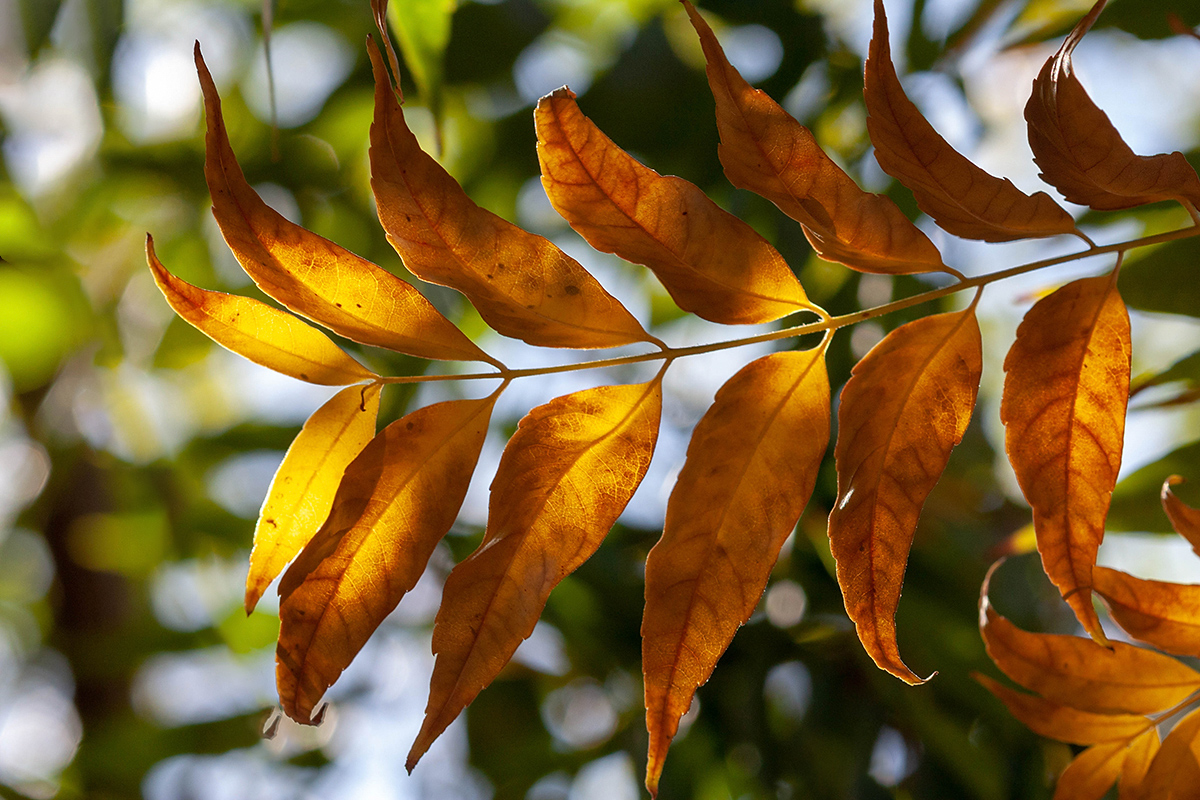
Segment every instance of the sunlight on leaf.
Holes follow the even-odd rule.
[[[1179,721],[1163,741],[1152,761],[1141,783],[1139,800],[1183,800],[1196,797],[1200,781],[1200,770],[1196,750],[1200,733],[1200,709],[1195,709]]]
[[[1185,479],[1178,475],[1172,475],[1164,481],[1161,491],[1161,502],[1164,510],[1174,530],[1186,539],[1192,546],[1195,552],[1200,556],[1200,509],[1191,508],[1176,496],[1171,487],[1182,484]]]
[[[749,363],[720,389],[713,404],[695,428],[684,465],[669,500],[662,538],[652,549],[646,563],[646,603],[642,627],[647,727],[650,733],[646,786],[654,796],[668,747],[699,686],[707,681],[718,659],[757,606],[784,541],[792,531],[811,494],[829,438],[829,387],[822,345],[812,350],[776,353]]]
[[[1128,748],[1127,743],[1122,740],[1094,745],[1084,750],[1076,756],[1059,777],[1054,796],[1055,800],[1101,800],[1116,781],[1121,773]]]
[[[1093,571],[1094,589],[1103,597],[1114,620],[1134,638],[1177,655],[1200,657],[1200,585],[1187,585],[1139,579],[1120,571],[1097,567]]]
[[[662,402],[661,375],[647,384],[598,387],[563,396],[535,409],[524,418],[505,449],[492,485],[487,532],[478,549],[452,571],[447,579],[433,634],[433,651],[437,655],[424,722],[406,762],[410,771],[432,742],[497,675],[534,628],[552,589],[591,556],[618,518],[647,472],[657,439]]]
[[[1119,740],[1125,742],[1153,727],[1151,721],[1143,715],[1118,713],[1114,714],[1083,711],[1033,695],[1013,690],[984,675],[976,673],[972,677],[1003,702],[1013,716],[1037,734],[1066,743],[1088,745]]]
[[[1037,302],[1025,317],[1004,363],[1006,374],[1000,415],[1006,427],[1006,449],[1022,491],[1032,507],[1037,540],[1045,571],[1090,634],[1101,644],[1106,641],[1091,599],[1092,570],[1104,531],[1105,519],[1121,461],[1131,359],[1129,316],[1117,291],[1115,274],[1074,281]]]
[[[879,667],[911,684],[923,683],[901,660],[896,639],[895,618],[909,553],[923,503],[943,473],[954,446],[960,442],[973,412],[982,369],[981,336],[973,305],[965,311],[926,317],[895,329],[857,364],[841,394],[835,455],[838,477],[838,500],[829,517],[830,546],[837,563],[837,576],[849,615],[866,650]]]
[[[1119,800],[1136,800],[1145,796],[1140,793],[1147,772],[1160,747],[1161,742],[1157,728],[1152,728],[1133,740],[1127,751],[1119,780]]]

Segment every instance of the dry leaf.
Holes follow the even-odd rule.
[[[1038,696],[1015,691],[984,675],[976,673],[971,676],[1003,702],[1013,716],[1032,731],[1042,736],[1068,743],[1086,745],[1117,741],[1124,743],[1153,727],[1153,723],[1144,715],[1119,713],[1113,714],[1082,711],[1059,703],[1055,703]]]
[[[1127,743],[1122,741],[1099,744],[1089,747],[1076,756],[1059,777],[1053,800],[1101,800],[1120,776],[1127,752]]]
[[[611,347],[642,341],[654,341],[628,311],[574,260],[544,238],[526,232],[472,202],[457,182],[431,157],[422,151],[408,126],[391,87],[379,51],[371,41],[369,48],[376,81],[374,122],[371,127],[371,180],[380,220],[390,241],[410,271],[422,279],[454,288],[468,296],[487,324],[502,334],[543,346],[589,348]]]
[[[1200,510],[1191,507],[1186,504],[1175,495],[1170,487],[1181,484],[1185,481],[1181,476],[1173,475],[1165,479],[1161,492],[1161,500],[1163,508],[1174,530],[1190,542],[1194,551],[1200,556]]]
[[[1200,798],[1200,766],[1196,750],[1200,733],[1200,709],[1195,709],[1179,721],[1166,737],[1145,774],[1137,797],[1141,800],[1179,800]]]
[[[1137,800],[1148,769],[1161,746],[1157,728],[1152,728],[1130,742],[1119,779],[1119,793],[1118,800]]]
[[[222,346],[260,365],[300,380],[323,385],[347,385],[379,377],[358,363],[322,333],[293,316],[254,299],[201,289],[171,274],[156,257],[152,238],[147,236],[146,250],[148,263],[157,284],[169,304],[181,317]]]
[[[496,394],[484,399],[449,401],[421,408],[392,423],[375,437],[348,467],[327,520],[287,571],[280,584],[281,626],[277,655],[277,682],[282,709],[296,722],[309,723],[317,703],[377,627],[419,579],[435,547],[457,516],[484,440]]]
[[[810,242],[820,256],[867,272],[907,274],[946,270],[939,253],[926,236],[886,197],[863,191],[822,151],[811,134],[764,92],[754,89],[728,61],[713,32],[693,6],[683,1],[700,38],[707,61],[707,77],[716,102],[716,116],[721,139],[719,155],[729,180],[737,187],[751,190],[775,203],[784,213],[803,224]]]
[[[580,111],[573,92],[564,87],[539,100],[535,116],[543,184],[553,206],[594,248],[651,268],[681,308],[709,320],[726,324],[767,322],[811,306],[801,286],[782,257],[746,223],[717,206],[696,185],[674,176],[664,176],[641,164],[615,144]]]
[[[205,174],[213,204],[213,213],[227,242],[243,269],[265,293],[294,311],[352,340],[426,358],[494,362],[443,316],[410,284],[327,240],[291,222],[266,205],[246,181],[230,145],[221,112],[220,98],[196,43],[195,60],[205,100],[207,124]]]
[[[1044,65],[1034,82],[1032,94],[1025,109],[1030,145],[1043,179],[1058,189],[1067,200],[1101,210],[1123,209],[1157,201],[1174,199],[1195,206],[1200,200],[1200,179],[1181,152],[1144,157],[1136,155],[1123,140],[1105,113],[1094,104],[1075,75],[1072,62],[1073,51],[1104,9],[1107,0],[1099,0],[1068,35],[1059,49]]]
[[[254,535],[244,604],[247,614],[251,613],[269,584],[310,540],[328,516],[346,468],[374,436],[379,404],[380,384],[372,384],[362,387],[350,387],[339,392],[312,415],[292,443],[274,477],[261,511]]]
[[[918,206],[948,232],[962,237],[993,242],[1076,233],[1074,219],[1043,191],[1027,196],[1006,179],[1000,179],[986,173],[951,147],[934,129],[905,94],[892,63],[883,0],[876,0],[874,32],[866,65],[864,95],[868,112],[867,126],[880,167],[913,192]]]
[[[669,500],[662,538],[650,552],[646,565],[646,603],[642,628],[647,725],[650,735],[646,787],[655,796],[667,748],[698,687],[707,681],[719,657],[757,605],[782,544],[793,529],[811,493],[829,438],[829,389],[823,345],[812,350],[775,353],[753,361],[732,377],[718,392],[712,406],[695,428],[685,462]]]
[[[1161,649],[1178,655],[1200,657],[1200,585],[1186,585],[1139,579],[1120,571],[1097,567],[1093,571],[1094,588],[1105,600],[1113,619],[1133,637]]]
[[[437,656],[424,723],[408,757],[407,767],[410,771],[432,743],[485,686],[489,685],[525,638],[531,634],[552,589],[591,556],[620,515],[647,472],[657,439],[662,402],[661,376],[646,384],[598,387],[560,397],[529,412],[506,447],[492,485],[487,532],[478,549],[454,569],[447,579],[433,634],[433,651]]]
[[[1024,495],[1033,509],[1034,524],[1044,569],[1089,633],[1101,644],[1106,641],[1091,600],[1092,573],[1121,459],[1130,370],[1130,334],[1128,313],[1117,291],[1115,270],[1112,275],[1076,280],[1037,302],[1025,317],[1005,361],[1006,378],[1000,415],[1006,427],[1006,449]]]
[[[840,397],[835,455],[838,477],[838,499],[829,517],[828,533],[846,609],[866,650],[879,667],[913,685],[924,682],[901,661],[896,640],[895,618],[909,552],[923,503],[943,472],[954,446],[962,439],[974,409],[982,368],[981,337],[973,305],[965,311],[926,317],[896,328],[857,364]]]

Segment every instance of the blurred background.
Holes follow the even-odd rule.
[[[0,798],[482,798],[618,800],[640,797],[646,742],[639,665],[642,570],[693,427],[721,383],[760,350],[750,348],[677,363],[668,375],[662,435],[650,475],[598,554],[556,589],[532,639],[408,777],[401,766],[424,707],[431,663],[430,630],[445,573],[478,544],[486,518],[487,488],[506,437],[527,409],[563,393],[632,375],[583,373],[518,382],[505,395],[463,514],[422,578],[331,691],[324,725],[308,730],[284,721],[273,739],[261,735],[273,715],[274,592],[249,619],[240,608],[254,518],[291,436],[332,391],[282,378],[224,351],[174,317],[152,282],[142,250],[149,231],[167,268],[204,287],[259,295],[231,257],[210,214],[203,174],[202,109],[190,51],[198,39],[222,93],[232,143],[252,185],[285,216],[408,278],[374,218],[366,157],[373,88],[363,43],[373,24],[362,0],[0,0],[0,779]],[[1048,288],[1111,266],[1095,259],[993,285],[981,304],[987,362],[977,417],[923,512],[899,616],[901,650],[918,673],[941,672],[928,686],[910,689],[875,669],[857,643],[835,586],[824,521],[837,488],[830,458],[756,614],[740,632],[685,720],[661,781],[664,798],[1047,798],[1072,749],[1030,734],[968,676],[972,669],[992,673],[975,626],[979,582],[994,557],[1014,553],[992,588],[999,610],[1031,630],[1073,632],[1075,623],[1030,554],[1029,513],[1004,459],[998,409],[1003,357],[1023,312]],[[670,344],[712,341],[739,333],[683,315],[644,270],[591,251],[552,211],[538,181],[531,108],[540,95],[568,83],[598,126],[651,167],[696,182],[780,249],[815,300],[836,314],[928,289],[921,279],[864,276],[814,258],[799,228],[766,201],[728,186],[719,167],[712,103],[694,34],[675,0],[397,0],[409,121],[430,150],[441,132],[443,162],[479,204],[559,243]],[[1195,239],[1137,254],[1122,275],[1122,292],[1134,311],[1136,392],[1103,562],[1147,577],[1200,582],[1200,563],[1158,509],[1157,488],[1171,472],[1200,479],[1200,286]],[[1065,0],[897,0],[887,3],[895,57],[910,95],[949,141],[983,167],[1027,190],[1043,189],[1025,139],[1022,111],[1034,73],[1089,4]],[[804,123],[855,178],[918,215],[910,194],[881,172],[870,153],[860,84],[872,16],[869,0],[708,0],[701,3],[736,66]],[[1077,52],[1078,74],[1137,152],[1195,151],[1200,140],[1200,41],[1172,33],[1166,13],[1200,24],[1196,0],[1117,0]],[[986,245],[952,238],[920,219],[950,264],[971,275],[1076,249],[1072,241]],[[509,365],[549,364],[582,357],[501,340],[454,292],[425,286],[435,303]],[[1124,213],[1079,215],[1101,244],[1188,224],[1182,210],[1164,204]],[[890,329],[932,307],[856,326],[834,339],[829,364],[835,391],[858,359]],[[377,370],[404,375],[450,368],[343,343]],[[474,386],[388,391],[382,419]]]

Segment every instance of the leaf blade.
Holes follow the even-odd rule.
[[[1006,449],[1022,491],[1032,507],[1034,524],[1044,569],[1089,633],[1101,644],[1106,641],[1091,601],[1091,577],[1121,459],[1130,370],[1130,334],[1128,314],[1117,292],[1114,275],[1076,280],[1039,301],[1026,315],[1004,363],[1006,374],[1000,416],[1006,428]]]
[[[390,242],[411,272],[427,281],[451,287],[465,294],[489,325],[502,334],[540,346],[593,348],[618,346],[634,342],[653,341],[631,314],[574,260],[544,238],[526,232],[473,203],[455,180],[434,160],[421,150],[393,93],[379,52],[372,40],[368,47],[376,80],[375,113],[370,136],[371,181],[380,221]]]
[[[543,185],[554,208],[595,248],[651,268],[681,308],[714,322],[738,324],[767,322],[811,306],[802,287],[780,255],[746,223],[720,208],[693,184],[673,176],[664,176],[641,164],[615,144],[579,110],[574,93],[564,87],[540,99],[534,115]]]
[[[493,482],[487,531],[479,549],[453,569],[447,579],[433,634],[433,652],[437,655],[425,718],[406,764],[410,772],[429,746],[506,664],[522,640],[530,636],[552,589],[594,553],[646,474],[657,438],[662,401],[661,376],[646,384],[598,387],[560,397],[529,412],[506,447]]]
[[[1200,586],[1179,584],[1139,579],[1118,570],[1097,567],[1092,571],[1096,590],[1104,598],[1114,620],[1134,638],[1176,655],[1200,657]]]
[[[247,614],[251,613],[267,587],[308,542],[327,518],[345,469],[374,436],[381,388],[377,383],[362,387],[350,387],[341,391],[314,412],[290,446],[274,477],[257,522],[247,578],[244,605]]]
[[[285,574],[280,585],[280,628],[276,675],[282,709],[293,719],[307,725],[320,698],[404,594],[415,585],[438,541],[449,530],[461,505],[486,434],[496,394],[484,399],[447,401],[416,410],[382,430],[349,465],[327,520]]]
[[[706,73],[717,106],[716,116],[721,139],[719,155],[729,181],[771,200],[786,214],[802,224],[812,246],[821,257],[864,271],[891,274],[909,274],[947,270],[936,248],[890,199],[863,191],[820,149],[811,133],[764,93],[753,88],[730,63],[711,29],[689,1],[684,4],[701,41],[707,62]]]
[[[1200,734],[1200,708],[1192,711],[1180,720],[1165,738],[1142,779],[1138,797],[1147,800],[1182,800],[1196,797],[1196,791],[1200,784],[1200,769],[1194,747]]]
[[[1195,552],[1200,556],[1200,510],[1190,507],[1177,497],[1171,487],[1183,483],[1184,479],[1177,475],[1171,475],[1164,482],[1160,494],[1162,506],[1174,530],[1191,544]]]
[[[1015,691],[985,675],[976,673],[971,676],[1005,704],[1011,714],[1029,729],[1041,736],[1072,744],[1089,745],[1117,741],[1125,742],[1153,727],[1153,722],[1144,716],[1132,714],[1108,714],[1083,711],[1033,695]]]
[[[155,281],[171,308],[182,318],[221,346],[255,363],[299,380],[322,385],[347,385],[377,378],[375,374],[357,362],[323,334],[295,317],[251,298],[202,289],[171,274],[156,257],[152,237],[147,236],[146,250],[147,260]]]
[[[1089,747],[1076,756],[1059,777],[1053,800],[1101,800],[1118,779],[1125,761],[1128,746],[1124,741],[1100,743]]]
[[[655,795],[667,749],[698,686],[704,683],[739,627],[753,612],[783,543],[807,503],[829,437],[829,387],[822,346],[810,351],[776,353],[756,360],[734,375],[718,392],[715,401],[695,429],[686,460],[670,498],[662,537],[651,551],[646,564],[646,604],[642,627],[647,725],[651,735],[646,786]]]
[[[291,222],[266,205],[246,181],[229,141],[222,116],[220,99],[197,43],[194,56],[206,107],[206,144],[205,175],[213,202],[213,213],[227,242],[243,269],[264,292],[290,309],[354,341],[429,359],[495,362],[445,319],[413,286],[339,246]]]
[[[861,642],[878,666],[912,685],[924,682],[903,663],[897,647],[895,621],[908,556],[923,503],[944,470],[954,446],[960,442],[974,409],[982,368],[982,341],[973,306],[964,311],[923,318],[895,329],[856,365],[841,395],[835,456],[838,479],[838,500],[830,514],[828,532],[847,612],[855,624]]]

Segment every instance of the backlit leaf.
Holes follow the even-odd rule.
[[[264,292],[288,308],[352,340],[426,358],[494,362],[436,310],[413,286],[337,245],[291,222],[269,207],[248,184],[231,148],[221,112],[220,97],[196,44],[195,59],[205,101],[207,123],[205,173],[213,204],[213,213],[231,250],[245,271]]]
[[[363,387],[350,387],[339,392],[312,415],[292,443],[274,477],[256,527],[245,596],[245,612],[251,613],[269,584],[311,539],[327,517],[346,468],[374,436],[379,403],[380,385],[371,384]]]
[[[1015,691],[984,675],[976,673],[972,676],[1005,704],[1012,715],[1038,735],[1064,742],[1085,745],[1116,741],[1125,742],[1154,726],[1146,716],[1132,714],[1105,714],[1083,711],[1033,695]]]
[[[622,512],[647,471],[657,438],[662,402],[660,377],[647,384],[599,387],[560,397],[531,411],[522,421],[503,454],[492,487],[487,532],[478,549],[454,569],[447,578],[433,636],[433,651],[437,656],[424,723],[407,760],[410,771],[431,744],[485,686],[489,685],[525,638],[531,634],[552,589],[591,556]]]
[[[642,627],[647,723],[650,739],[646,786],[655,795],[667,749],[697,689],[707,679],[736,632],[755,609],[781,547],[808,501],[829,438],[829,387],[822,346],[812,350],[775,353],[756,360],[734,375],[718,392],[712,406],[695,428],[685,462],[669,500],[662,538],[650,552],[646,565],[646,603]]]
[[[1131,359],[1129,317],[1118,293],[1114,275],[1075,280],[1036,303],[1025,317],[1005,361],[1006,377],[1000,416],[1006,427],[1006,449],[1024,495],[1032,507],[1038,546],[1044,569],[1089,633],[1101,644],[1106,641],[1091,600],[1092,569],[1104,532],[1105,518],[1121,461]]]
[[[277,682],[282,709],[294,720],[308,724],[317,703],[377,627],[419,579],[435,547],[457,516],[483,443],[496,394],[484,399],[448,401],[416,410],[383,429],[348,466],[327,520],[286,572],[280,584],[281,629],[277,651]]]
[[[980,628],[989,657],[1013,681],[1051,701],[1086,711],[1109,713],[1151,714],[1170,708],[1200,689],[1200,674],[1169,656],[1120,642],[1111,642],[1107,649],[1084,637],[1053,634],[1037,634],[1021,630],[993,609],[987,599],[985,581],[981,603]]]
[[[571,91],[564,87],[539,100],[535,116],[543,184],[554,208],[594,247],[651,268],[681,308],[710,320],[726,324],[767,322],[810,306],[801,286],[782,257],[747,224],[718,206],[693,184],[673,176],[664,176],[641,164],[615,144],[581,112]]]
[[[1127,752],[1127,742],[1117,741],[1100,744],[1089,747],[1077,755],[1058,778],[1053,800],[1101,800],[1117,780],[1121,772]]]
[[[371,129],[370,163],[378,214],[389,240],[409,270],[422,279],[455,288],[467,296],[488,324],[502,334],[541,346],[595,348],[652,340],[628,311],[574,260],[544,238],[526,232],[472,202],[457,182],[431,157],[421,150],[393,93],[377,47],[368,42],[375,78],[375,114]]]
[[[830,515],[828,533],[846,609],[867,652],[881,668],[911,684],[924,682],[903,663],[897,647],[895,621],[906,564],[923,503],[944,470],[954,446],[962,439],[974,409],[982,368],[981,337],[973,306],[964,311],[926,317],[894,329],[857,364],[841,395],[835,456],[838,478],[838,499]]]
[[[1070,32],[1057,52],[1044,65],[1034,82],[1032,95],[1025,108],[1030,144],[1043,179],[1058,189],[1067,200],[1102,210],[1122,209],[1157,201],[1174,199],[1193,205],[1200,201],[1200,179],[1182,154],[1177,152],[1146,157],[1136,155],[1122,139],[1106,114],[1094,104],[1075,75],[1072,62],[1073,51],[1103,10],[1107,0],[1099,0],[1092,9]]]
[[[1148,769],[1160,747],[1160,738],[1156,728],[1151,728],[1130,743],[1126,754],[1119,779],[1119,800],[1137,800]]]
[[[729,62],[710,27],[690,3],[684,2],[706,55],[708,80],[716,102],[716,117],[721,139],[719,155],[728,179],[736,186],[756,192],[776,204],[784,213],[803,224],[812,247],[824,258],[867,272],[906,274],[945,270],[939,253],[926,236],[888,198],[863,191],[820,148],[809,130],[802,126],[765,93],[752,87]]]
[[[1200,585],[1187,585],[1139,579],[1120,571],[1096,567],[1093,573],[1094,587],[1107,603],[1112,618],[1133,637],[1168,652],[1186,656],[1200,657]]]
[[[1192,546],[1195,552],[1200,556],[1200,510],[1189,506],[1177,497],[1171,487],[1184,483],[1184,479],[1178,475],[1171,475],[1164,481],[1161,492],[1161,502],[1164,510],[1174,530],[1186,539]]]
[[[1200,708],[1192,711],[1180,720],[1166,737],[1145,774],[1140,789],[1139,800],[1193,800],[1200,796],[1200,768],[1196,751],[1197,741],[1200,736]]]
[[[148,235],[146,246],[147,259],[155,280],[170,306],[185,320],[222,346],[262,366],[307,382],[325,385],[347,385],[379,377],[352,358],[322,333],[292,315],[250,298],[201,289],[171,274],[156,257],[152,240]]]
[[[955,151],[935,130],[905,94],[892,62],[883,0],[876,0],[874,32],[866,65],[864,95],[868,112],[867,126],[880,166],[913,192],[918,206],[945,230],[958,236],[994,242],[1075,233],[1073,218],[1043,191],[1028,196],[1006,179],[995,178]]]

